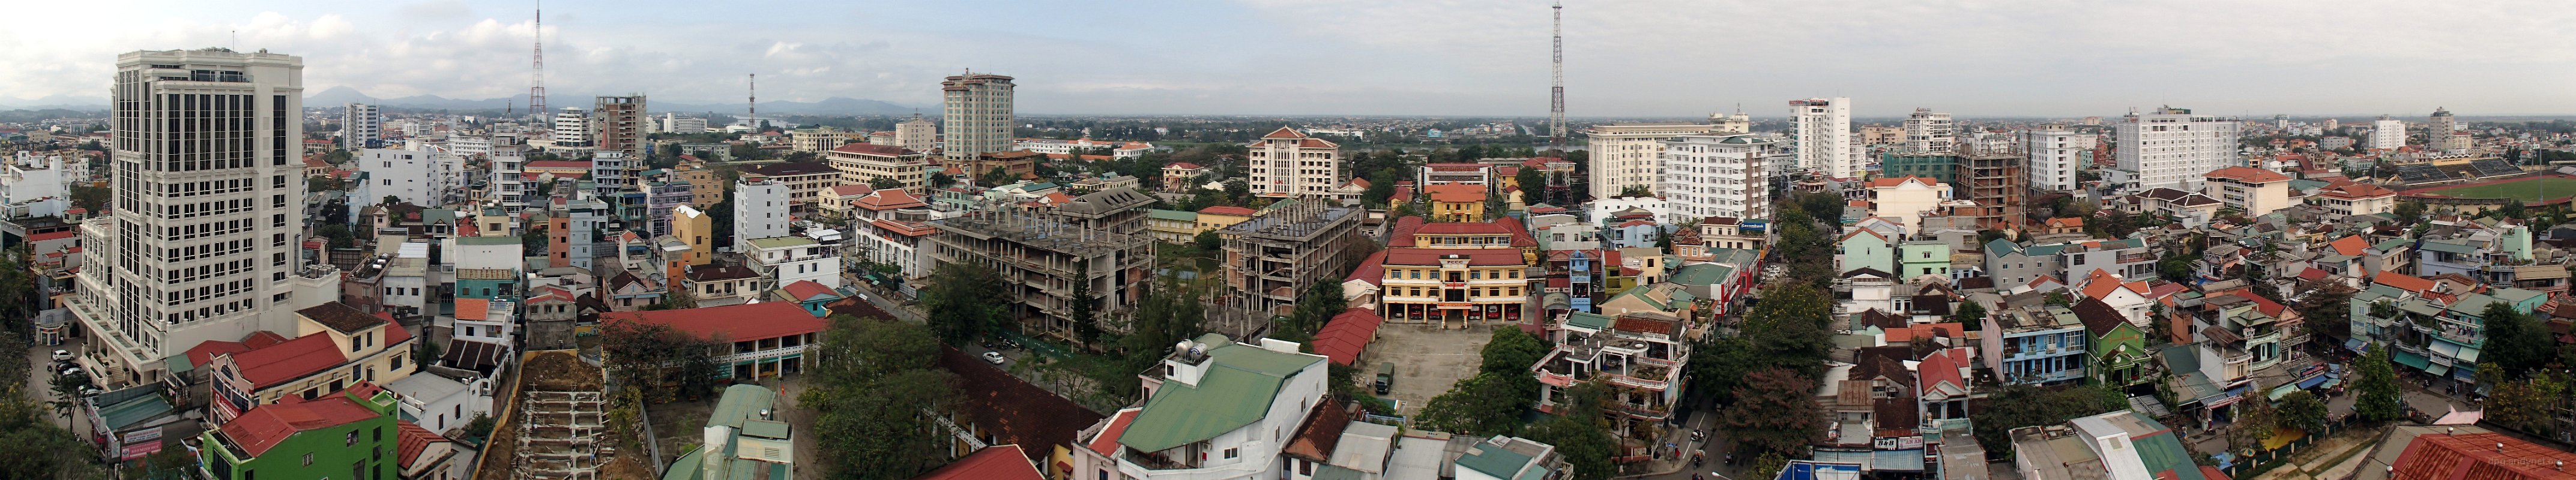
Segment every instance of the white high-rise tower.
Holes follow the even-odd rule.
[[[2372,122],[2372,129],[2369,139],[2368,149],[2387,150],[2394,150],[2404,146],[2406,133],[2403,122],[2387,115],[2382,115]]]
[[[2166,106],[2147,114],[2131,112],[2114,125],[2116,169],[2102,172],[2105,180],[2117,185],[2144,188],[2169,187],[2192,192],[2198,192],[2207,172],[2230,166],[2239,166],[2238,146],[2242,123],[2236,118],[2193,114],[2190,110]]]
[[[945,133],[942,145],[944,158],[964,160],[977,158],[978,154],[1008,151],[1014,146],[1013,134],[1015,123],[1013,103],[1015,85],[1012,77],[988,74],[974,74],[969,71],[962,75],[946,77],[942,83],[945,111],[943,118]]]
[[[1797,168],[1835,179],[1851,179],[1860,177],[1860,156],[1854,145],[1850,125],[1850,100],[1846,97],[1832,97],[1790,101],[1792,124],[1791,132]]]
[[[1950,114],[1934,112],[1927,108],[1917,108],[1905,121],[1903,125],[1906,151],[1914,153],[1948,153],[1953,151],[1957,142],[1956,128]]]
[[[354,151],[369,147],[367,141],[381,138],[382,118],[379,106],[358,103],[348,103],[345,108],[342,130],[342,149]]]
[[[302,267],[300,251],[302,181],[297,139],[301,137],[301,58],[287,55],[213,48],[181,51],[139,51],[119,55],[113,90],[114,215],[83,222],[85,263],[71,307],[92,339],[82,358],[100,384],[114,386],[156,381],[166,374],[164,359],[210,340],[237,341],[256,331],[295,332],[295,309],[335,301],[337,274]]]

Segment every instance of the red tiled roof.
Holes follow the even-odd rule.
[[[2080,217],[2060,217],[2046,220],[2045,225],[2051,228],[2067,227],[2068,228],[2081,228],[2084,224],[2084,220]]]
[[[1461,184],[1435,184],[1422,187],[1424,191],[1434,202],[1466,203],[1483,202],[1486,197],[1484,187],[1479,185]]]
[[[1368,282],[1374,285],[1380,283],[1384,276],[1384,269],[1382,264],[1386,255],[1385,251],[1381,250],[1372,253],[1366,258],[1346,277],[1346,281],[1353,280],[1359,280]]]
[[[854,207],[875,211],[905,208],[915,208],[928,206],[921,198],[899,189],[877,190],[853,202]]]
[[[254,349],[231,356],[240,367],[242,377],[253,383],[254,387],[265,388],[344,364],[348,359],[328,335],[318,333],[300,337],[263,348]]]
[[[2370,246],[2368,239],[2360,235],[2350,235],[2330,242],[2327,246],[2337,254],[2349,256],[2358,256],[2364,254]]]
[[[1238,216],[1250,217],[1258,212],[1247,207],[1233,206],[1222,206],[1212,206],[1201,209],[1197,213],[1204,214]]]
[[[1103,455],[1115,455],[1119,446],[1117,439],[1135,419],[1142,409],[1138,408],[1119,411],[1111,416],[1109,422],[1090,443],[1086,447]]]
[[[432,444],[451,441],[408,420],[397,420],[397,450],[398,464],[406,469],[416,461],[422,452]]]
[[[1919,398],[1923,390],[1929,390],[1943,383],[1958,386],[1964,389],[1967,385],[1959,370],[1970,362],[1967,348],[1962,347],[1939,350],[1929,355],[1917,366],[1918,380],[1917,385]]]
[[[207,341],[188,349],[185,353],[193,366],[205,366],[216,354],[237,354],[256,349],[264,348],[285,342],[286,338],[274,332],[258,331],[238,342],[224,341]]]
[[[1303,148],[1333,148],[1339,145],[1325,140],[1314,138],[1305,138],[1300,140],[1299,146]]]
[[[1372,341],[1383,320],[1376,311],[1363,308],[1350,308],[1332,318],[1327,325],[1315,334],[1311,343],[1316,354],[1327,356],[1332,362],[1343,365],[1355,365],[1358,357]]]
[[[806,301],[827,296],[837,296],[831,289],[811,280],[802,280],[782,287],[788,294],[799,301]]]
[[[304,401],[292,396],[281,398],[280,403],[259,405],[220,427],[220,431],[252,456],[259,456],[300,432],[334,427],[381,417],[378,413],[343,395],[334,395],[311,401]]]
[[[1425,219],[1420,216],[1407,216],[1394,219],[1394,225],[1391,230],[1389,246],[1411,246],[1416,243],[1414,237],[1418,230],[1425,225]]]
[[[929,235],[935,233],[936,229],[923,222],[909,222],[880,219],[874,219],[869,222],[871,226],[881,229],[912,237],[917,237]]]
[[[891,156],[901,156],[908,152],[898,146],[880,145],[865,143],[847,143],[830,150],[834,152]]]
[[[730,341],[745,341],[821,332],[825,322],[795,304],[776,302],[756,303],[690,309],[602,313],[599,318],[603,324],[624,321],[638,321],[663,325],[704,338],[720,333]]]
[[[1631,317],[1616,318],[1613,328],[1617,330],[1641,333],[1672,335],[1679,333],[1680,322]]]
[[[524,169],[534,170],[535,169],[578,169],[587,170],[591,168],[593,162],[585,161],[557,160],[528,161],[524,166]]]
[[[1523,259],[1520,250],[1511,248],[1480,248],[1446,249],[1399,247],[1388,249],[1385,265],[1427,266],[1440,265],[1442,258],[1453,255],[1466,257],[1470,266],[1523,265]]]
[[[2576,479],[2576,475],[2558,469],[2552,466],[2576,460],[2576,454],[2556,449],[2497,433],[2488,432],[2467,434],[2426,434],[2417,436],[2409,442],[2392,466],[2395,474],[2391,478],[2417,479],[2502,480]]]
[[[2320,194],[2329,198],[2352,199],[2374,198],[2396,196],[2397,192],[2379,185],[2371,184],[2354,183],[2354,184],[2330,187]]]
[[[1308,136],[1289,127],[1284,126],[1269,134],[1263,135],[1262,139],[1285,138],[1308,138]]]
[[[2420,294],[2430,292],[2435,285],[2431,280],[2401,274],[2390,271],[2383,271],[2373,278],[2374,283],[2385,285]]]
[[[1104,417],[1048,390],[1013,376],[997,367],[955,348],[942,347],[938,364],[957,376],[958,398],[955,407],[971,424],[999,444],[1047,445],[1051,448],[1021,453],[1039,455],[1022,461],[1043,461],[1052,451],[1052,446],[1073,443],[1081,429],[1095,424]]]
[[[1503,222],[1441,222],[1422,224],[1411,233],[1414,235],[1506,235],[1512,233],[1511,227]]]
[[[1865,185],[1868,188],[1891,187],[1899,186],[1909,182],[1918,183],[1928,187],[1934,186],[1938,183],[1937,179],[1927,177],[1909,176],[1892,178],[1881,178],[1869,180]]]
[[[71,238],[77,235],[77,230],[66,229],[58,231],[35,234],[28,236],[27,241],[32,242],[39,242]]]
[[[2290,180],[2287,176],[2268,170],[2243,166],[2217,169],[2204,174],[2204,178],[2224,178],[2251,183],[2265,183]]]
[[[994,445],[976,451],[939,468],[914,478],[913,480],[1041,480],[1045,478],[1026,456],[1022,448],[1017,445]]]
[[[473,320],[477,321],[486,320],[490,303],[489,299],[475,298],[455,298],[455,318],[461,320]]]

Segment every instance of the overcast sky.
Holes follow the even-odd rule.
[[[2379,0],[2126,2],[1571,0],[1565,10],[1568,114],[1577,117],[1691,116],[1742,108],[1756,116],[1779,116],[1793,97],[1849,96],[1861,116],[1899,116],[1917,106],[1969,116],[2109,116],[2164,104],[2223,114],[2390,114],[2419,118],[2439,105],[2464,116],[2576,113],[2576,2]],[[746,73],[759,73],[763,100],[875,99],[916,106],[936,103],[938,78],[969,68],[1018,77],[1020,112],[1036,114],[1305,114],[1545,116],[1547,107],[1549,12],[1545,0],[1162,0],[1031,2],[980,0],[699,2],[560,0],[546,3],[547,85],[555,95],[645,93],[660,101],[739,102]],[[22,2],[0,41],[0,97],[105,97],[116,53],[228,45],[301,55],[308,91],[348,85],[379,99],[422,94],[475,99],[526,95],[531,3],[482,1],[149,1]]]

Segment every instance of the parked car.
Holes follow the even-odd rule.
[[[1374,384],[1374,388],[1377,394],[1382,395],[1388,394],[1391,388],[1395,368],[1393,362],[1384,362],[1379,365],[1376,379]]]
[[[58,349],[51,354],[51,360],[57,362],[66,362],[71,361],[74,357],[68,350]]]
[[[997,352],[988,352],[983,353],[981,356],[985,361],[997,365],[1005,364],[1007,360],[1004,356]]]

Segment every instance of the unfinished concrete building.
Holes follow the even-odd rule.
[[[933,271],[941,264],[960,263],[989,266],[1000,276],[1011,317],[1019,321],[1023,334],[1073,339],[1073,307],[1076,301],[1093,302],[1098,318],[1109,318],[1130,309],[1150,282],[1154,260],[1154,241],[1147,235],[1118,233],[1108,229],[1085,227],[1082,219],[1068,217],[1059,209],[1027,210],[1005,207],[932,222],[937,229],[928,251]],[[1076,299],[1077,282],[1089,284],[1089,298]],[[1136,222],[1141,232],[1141,212]]]
[[[1225,228],[1224,281],[1229,310],[1252,313],[1253,317],[1265,319],[1272,315],[1289,315],[1302,289],[1316,281],[1340,282],[1346,267],[1369,252],[1369,242],[1357,232],[1363,212],[1355,208],[1326,205],[1322,202],[1301,202]]]
[[[1066,221],[1085,228],[1101,230],[1124,235],[1144,235],[1145,221],[1148,214],[1145,208],[1153,202],[1153,198],[1132,188],[1121,188],[1103,190],[1077,197],[1072,201],[1056,207],[1053,213]]]
[[[1969,153],[1959,156],[1953,181],[1954,199],[1976,202],[1974,207],[1962,207],[1950,212],[1955,216],[1974,217],[1980,229],[2012,231],[2021,229],[2026,224],[2024,212],[2024,198],[2026,186],[2022,153],[2013,151]]]

